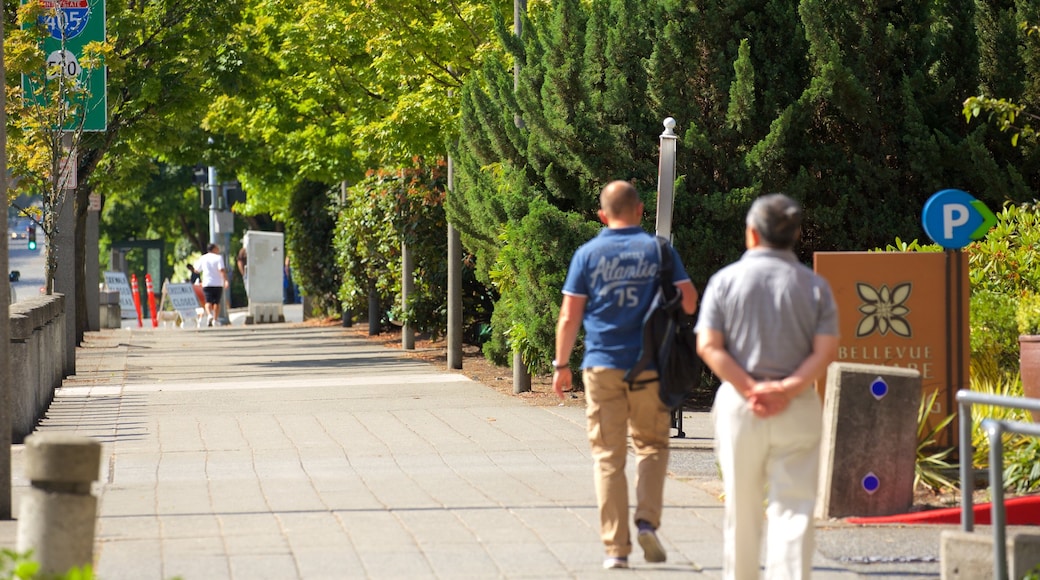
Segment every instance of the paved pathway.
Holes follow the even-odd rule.
[[[39,430],[74,432],[103,442],[96,552],[98,576],[103,580],[230,579],[452,578],[719,577],[722,509],[714,490],[709,428],[704,414],[687,413],[687,439],[674,439],[673,477],[666,486],[666,508],[661,537],[670,555],[667,565],[646,565],[637,546],[631,572],[603,571],[582,407],[538,407],[344,332],[341,328],[278,324],[189,330],[112,330],[90,334],[77,355],[77,374],[63,385]],[[824,524],[815,577],[823,580],[859,577],[937,577],[938,528],[864,532],[864,528]],[[14,451],[15,503],[27,483],[19,477],[20,447]],[[9,543],[12,525],[4,525],[0,533]],[[913,541],[930,554],[915,555]],[[863,565],[871,555],[880,563]]]

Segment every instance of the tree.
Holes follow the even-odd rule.
[[[76,185],[69,182],[73,171],[74,156],[83,140],[85,124],[91,104],[90,93],[93,76],[105,74],[101,63],[112,47],[97,41],[87,43],[78,58],[72,53],[71,38],[75,36],[74,25],[64,17],[57,6],[46,7],[40,2],[30,2],[20,6],[17,17],[20,26],[5,37],[6,66],[16,79],[21,74],[23,81],[14,98],[7,100],[9,168],[18,187],[8,189],[8,203],[20,192],[39,194],[42,200],[42,215],[38,215],[26,208],[22,208],[23,214],[30,218],[48,241],[45,246],[45,292],[53,294],[55,272],[58,265],[57,244],[53,243],[58,231],[58,219],[68,190]],[[45,42],[58,48],[49,55],[45,51]],[[74,256],[65,256],[65,263],[72,263]]]
[[[188,166],[196,165],[205,150],[207,137],[192,120],[201,118],[213,92],[213,87],[234,74],[220,44],[212,40],[227,37],[240,16],[240,5],[234,2],[220,3],[192,0],[128,2],[124,0],[107,0],[107,28],[113,51],[105,59],[109,68],[108,89],[108,128],[105,132],[85,134],[80,150],[79,167],[80,186],[76,190],[76,216],[77,334],[80,338],[87,325],[85,282],[83,277],[86,243],[86,218],[89,196],[94,191],[107,195],[139,189],[159,172],[158,164],[162,162]]]
[[[423,3],[392,0],[333,2],[322,0],[299,2],[282,1],[249,3],[244,19],[230,39],[227,50],[242,60],[242,81],[228,86],[214,101],[202,126],[222,138],[226,168],[238,175],[251,195],[245,213],[267,212],[284,219],[290,193],[297,182],[312,180],[332,185],[344,180],[357,181],[372,167],[407,167],[415,155],[430,159],[444,155],[446,137],[454,133],[454,104],[448,92],[458,87],[489,38],[491,6],[485,3],[439,0]]]
[[[954,117],[962,97],[953,91],[970,83],[966,80],[952,81],[936,72],[946,70],[934,48],[950,37],[971,38],[970,31],[941,29],[931,26],[947,7],[921,1],[879,6],[869,2],[839,3],[803,0],[800,9],[809,44],[812,79],[802,96],[779,116],[767,137],[755,147],[748,160],[764,190],[783,190],[804,203],[808,209],[801,254],[807,258],[813,251],[846,250],[880,247],[895,237],[922,237],[919,215],[924,202],[938,189],[955,186],[977,192],[987,201],[1021,197],[1025,193],[1011,174],[990,171],[995,165],[992,158]],[[973,78],[971,65],[963,73]]]

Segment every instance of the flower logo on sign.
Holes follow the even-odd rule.
[[[89,19],[90,13],[88,0],[42,0],[42,4],[46,14],[41,17],[41,22],[49,31],[51,36],[57,40],[69,40],[82,33]]]
[[[910,325],[905,316],[911,311],[905,304],[911,293],[912,283],[900,283],[890,290],[887,285],[882,285],[876,289],[868,284],[860,282],[856,284],[858,294],[862,302],[858,310],[864,315],[857,327],[856,332],[857,338],[863,338],[877,331],[882,337],[890,331],[901,337],[910,338],[912,334]]]

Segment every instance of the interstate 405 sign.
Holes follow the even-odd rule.
[[[57,66],[60,76],[70,77],[86,89],[85,112],[82,128],[86,131],[105,131],[107,127],[107,96],[106,73],[104,66],[97,70],[85,70],[80,64],[84,47],[91,42],[103,42],[105,38],[105,0],[40,0],[45,12],[40,18],[48,33],[41,45],[47,58],[48,71]],[[26,98],[34,98],[50,78],[22,76],[22,85]],[[75,129],[79,125],[80,118],[71,121],[65,129]],[[47,73],[52,78],[58,75]]]

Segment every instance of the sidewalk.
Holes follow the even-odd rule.
[[[668,564],[646,565],[637,545],[630,571],[603,571],[583,407],[536,407],[455,374],[349,335],[342,328],[306,326],[292,323],[243,326],[233,313],[231,326],[203,329],[121,329],[90,333],[77,355],[77,375],[65,381],[39,430],[70,432],[95,438],[103,443],[101,478],[94,491],[100,498],[95,555],[97,576],[104,580],[394,578],[635,578],[720,577],[722,509],[707,413],[685,414],[686,439],[675,439],[661,538],[668,552]],[[821,521],[814,578],[825,580],[867,577],[938,578],[939,526],[868,528]],[[15,515],[27,483],[21,475],[21,447],[13,453]],[[0,522],[0,544],[13,548],[16,522]],[[297,304],[286,311],[289,321],[299,320]]]

